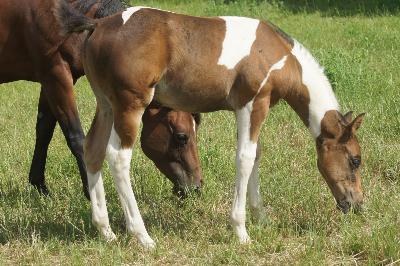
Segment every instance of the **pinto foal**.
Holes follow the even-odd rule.
[[[146,107],[153,98],[165,106],[190,112],[210,112],[220,110],[230,110],[236,113],[238,140],[236,159],[236,184],[231,215],[233,227],[242,244],[250,241],[245,226],[245,210],[247,189],[249,190],[250,206],[258,214],[262,214],[262,202],[259,192],[258,166],[260,158],[257,154],[258,140],[261,126],[271,106],[281,99],[287,101],[311,132],[316,142],[319,169],[329,186],[340,209],[347,213],[351,205],[359,206],[363,199],[358,168],[360,164],[360,149],[355,133],[361,123],[363,115],[357,116],[353,121],[350,114],[342,115],[330,84],[322,69],[306,48],[271,24],[254,19],[239,17],[218,17],[208,18],[188,16],[144,7],[131,7],[121,13],[99,20],[92,20],[78,14],[61,3],[57,13],[67,32],[90,30],[83,51],[84,68],[97,100],[97,112],[86,140],[85,159],[88,171],[90,193],[92,200],[92,220],[103,236],[109,240],[116,238],[109,225],[101,171],[102,163],[107,153],[125,215],[128,231],[136,236],[142,245],[150,247],[155,245],[145,229],[129,180],[129,169],[132,147],[135,141],[141,117]]]

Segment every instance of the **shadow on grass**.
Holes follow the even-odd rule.
[[[13,187],[4,191],[0,191],[0,201],[3,206],[5,211],[0,218],[0,244],[5,244],[10,241],[16,240],[27,241],[33,241],[37,238],[43,241],[54,239],[67,242],[84,241],[87,237],[91,238],[95,238],[97,234],[96,229],[91,225],[90,216],[91,218],[90,208],[81,207],[81,203],[73,207],[69,206],[61,206],[57,200],[51,196],[44,196],[39,194],[34,188],[29,186],[21,191],[20,187]]]
[[[99,234],[97,230],[91,223],[91,210],[86,201],[82,202],[65,201],[60,198],[50,196],[46,197],[39,195],[35,189],[29,186],[22,190],[19,186],[11,187],[6,190],[0,191],[0,202],[8,212],[3,213],[3,217],[0,216],[0,244],[5,244],[11,241],[17,240],[25,242],[34,242],[36,238],[43,242],[55,240],[69,243],[86,241],[88,239],[95,239],[99,238]],[[151,228],[159,230],[165,234],[171,233],[184,239],[190,233],[193,222],[198,222],[198,216],[205,216],[205,211],[201,204],[196,204],[196,207],[192,206],[196,201],[201,200],[197,197],[191,197],[186,200],[180,200],[174,194],[161,198],[159,203],[146,196],[140,199],[143,205],[141,210],[146,227],[151,230]],[[127,235],[125,221],[118,199],[116,197],[108,203],[108,209],[110,220],[110,224],[114,231],[118,235]]]
[[[400,14],[400,1],[396,0],[362,0],[364,1],[356,0],[272,0],[272,2],[294,13],[300,13],[304,12],[309,13],[319,12],[324,16],[352,16],[359,15],[372,16],[389,15]],[[224,0],[224,3],[228,4],[232,2],[236,2],[241,0]],[[253,2],[261,3],[267,0],[256,0]]]

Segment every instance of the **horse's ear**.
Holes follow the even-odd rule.
[[[343,116],[344,121],[348,123],[347,124],[351,123],[352,121],[352,119],[353,111],[350,111],[348,112],[344,115]]]
[[[343,131],[345,127],[343,119],[343,116],[338,112],[333,110],[326,112],[326,113],[321,123],[321,136],[324,138],[337,138],[341,136]]]
[[[199,113],[192,113],[192,115],[195,121],[196,125],[200,125],[201,121],[201,114]]]
[[[359,115],[351,122],[350,126],[351,124],[352,130],[353,132],[357,131],[361,125],[362,122],[365,115],[365,113],[363,113]]]
[[[345,142],[349,140],[355,133],[357,131],[361,124],[365,115],[365,113],[361,113],[363,114],[358,115],[351,123],[347,125],[343,131],[341,138],[340,136],[340,141],[343,142]]]

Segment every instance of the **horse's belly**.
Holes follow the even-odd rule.
[[[154,99],[163,105],[175,109],[190,112],[210,112],[220,110],[225,110],[230,109],[229,105],[226,100],[228,94],[226,89],[219,86],[213,87],[197,85],[193,86],[187,85],[168,85],[164,82],[160,82],[156,87],[155,92]]]

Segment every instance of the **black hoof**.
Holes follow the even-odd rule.
[[[49,191],[45,184],[43,183],[41,184],[32,184],[37,190],[41,195],[45,196],[49,196]]]

